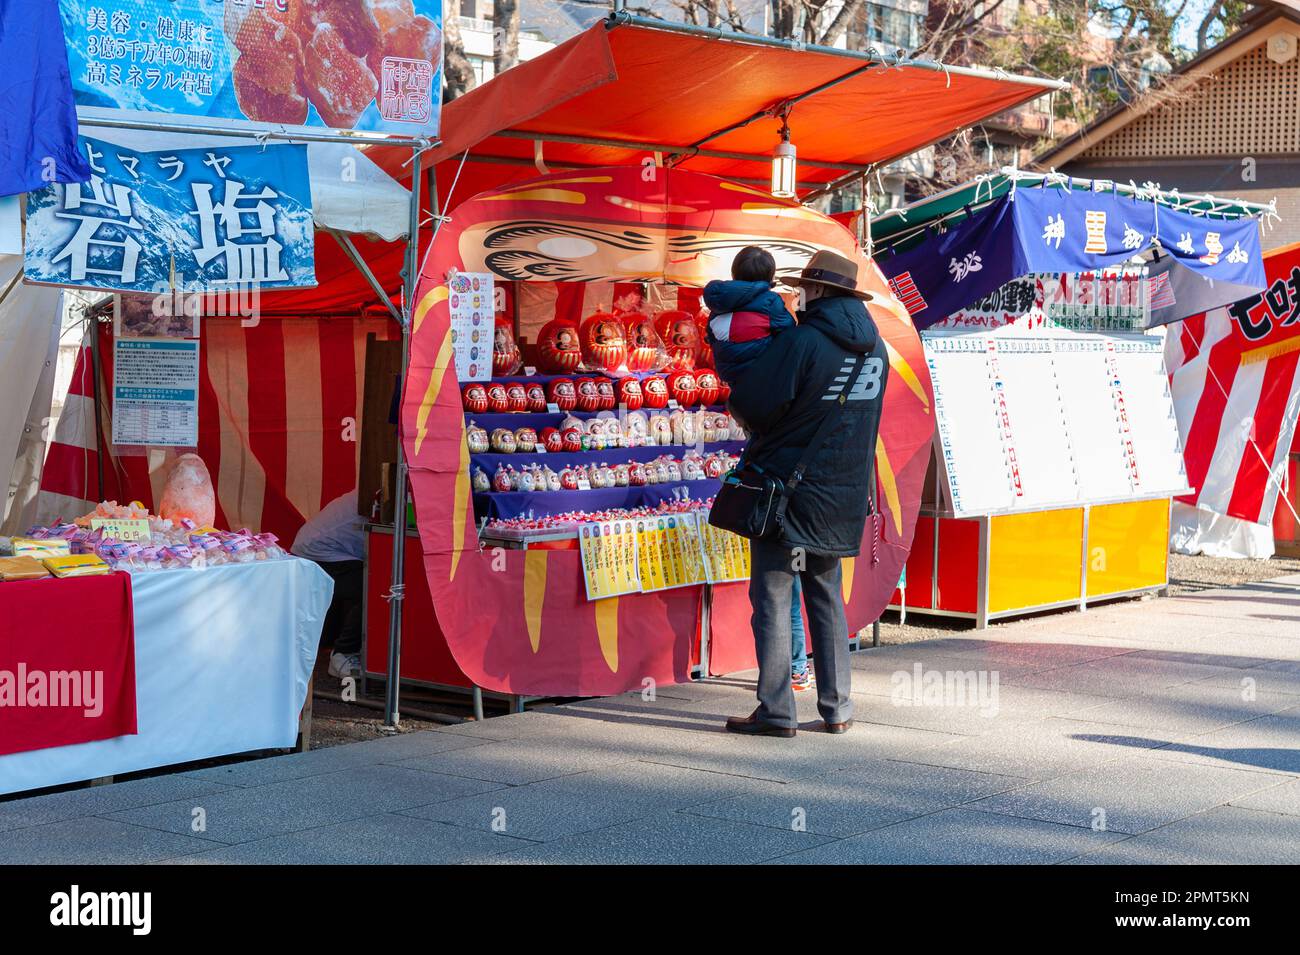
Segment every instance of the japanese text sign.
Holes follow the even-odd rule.
[[[60,5],[76,104],[86,114],[115,116],[142,111],[194,116],[223,125],[319,126],[413,136],[438,133],[442,66],[442,4],[436,0],[61,0]]]
[[[91,162],[92,176],[88,183],[56,184],[29,194],[24,274],[31,282],[130,291],[164,292],[174,284],[196,290],[248,287],[275,288],[315,285],[313,222],[305,146],[287,144],[140,152],[82,136],[80,146]]]

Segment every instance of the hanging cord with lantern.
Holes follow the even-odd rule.
[[[781,121],[780,140],[773,153],[771,184],[771,194],[777,198],[793,199],[797,197],[796,179],[796,149],[790,140],[789,116],[793,105],[787,102],[780,107],[776,115]]]

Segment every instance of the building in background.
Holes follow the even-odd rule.
[[[1034,165],[1084,177],[1138,182],[1158,181],[1163,187],[1198,193],[1206,192],[1267,203],[1275,198],[1280,219],[1264,229],[1264,249],[1274,248],[1300,240],[1300,0],[1286,0],[1254,8],[1244,19],[1239,30],[1173,72],[1168,85],[1123,102],[1092,123],[1035,157]]]

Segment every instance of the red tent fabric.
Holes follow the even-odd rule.
[[[779,140],[780,121],[773,113],[784,103],[793,102],[788,121],[800,160],[799,175],[805,194],[863,167],[895,159],[1054,89],[1053,82],[914,65],[890,66],[820,49],[794,50],[734,34],[707,36],[630,23],[608,27],[606,21],[458,98],[443,109],[444,141],[428,157],[437,165],[439,192],[445,200],[464,153],[469,152],[452,204],[495,186],[535,176],[533,138],[545,140],[542,159],[553,169],[638,163],[650,154],[647,143],[681,155],[678,167],[733,179],[764,181],[770,174],[770,154]],[[400,176],[410,152],[377,147],[371,155],[391,173]],[[617,145],[596,145],[563,140],[599,139]],[[703,150],[728,154],[720,157],[695,152],[697,143]]]

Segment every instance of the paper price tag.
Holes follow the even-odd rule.
[[[91,518],[91,530],[100,530],[104,537],[109,537],[122,542],[152,541],[152,537],[147,519],[125,519]]]

